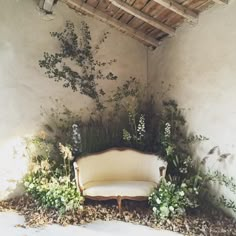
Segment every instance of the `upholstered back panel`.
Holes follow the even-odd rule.
[[[157,156],[152,154],[147,154],[139,152],[129,149],[122,150],[116,149],[111,149],[104,152],[97,154],[87,156],[81,158],[77,160],[78,170],[78,176],[80,184],[83,188],[83,185],[89,182],[98,181],[149,181],[159,183],[160,179],[160,167],[166,167],[167,164]],[[163,173],[165,174],[165,170]]]

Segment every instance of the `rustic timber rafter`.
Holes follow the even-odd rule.
[[[155,2],[174,12],[193,22],[197,22],[198,20],[198,14],[184,6],[172,0],[154,0],[154,2]],[[221,1],[219,0],[214,0],[217,1]]]
[[[227,0],[212,0],[216,3],[221,4],[228,4],[229,1]]]
[[[75,10],[93,17],[112,26],[122,32],[136,39],[146,45],[155,48],[167,37],[175,35],[175,31],[184,21],[184,19],[191,22],[198,22],[198,18],[200,13],[208,9],[215,3],[222,4],[228,4],[228,0],[154,0],[61,0],[64,2],[70,7]]]
[[[135,38],[149,46],[151,46],[155,48],[159,46],[160,42],[151,37],[150,37],[143,33],[138,31],[131,27],[126,24],[124,24],[117,20],[111,17],[99,10],[92,7],[86,3],[85,3],[81,0],[65,0],[68,6],[78,11],[81,11],[93,16],[94,17],[120,30],[121,30],[129,35],[134,38]]]
[[[170,35],[174,35],[175,33],[175,29],[172,28],[167,25],[166,25],[161,22],[156,20],[152,17],[146,14],[145,14],[139,10],[138,10],[124,2],[120,0],[110,0],[111,3],[117,7],[138,18],[147,23],[158,29],[159,29],[164,32]]]

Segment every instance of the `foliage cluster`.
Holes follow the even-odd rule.
[[[189,208],[196,208],[199,204],[200,192],[207,189],[207,183],[217,181],[235,191],[235,184],[224,176],[217,173],[215,175],[203,174],[193,162],[192,143],[207,140],[202,136],[188,134],[186,123],[183,112],[174,100],[164,101],[159,107],[155,103],[153,97],[148,97],[144,87],[134,78],[127,80],[107,97],[105,91],[99,88],[97,81],[101,79],[114,80],[118,78],[112,73],[104,74],[102,68],[107,65],[111,65],[115,60],[106,63],[95,60],[95,56],[100,47],[100,43],[92,51],[90,31],[87,24],[82,22],[81,37],[76,36],[74,24],[67,22],[65,30],[59,33],[55,32],[51,34],[60,44],[60,52],[54,54],[44,53],[44,59],[39,61],[40,66],[46,69],[46,75],[56,81],[64,81],[63,85],[90,97],[96,103],[95,110],[91,112],[89,120],[83,120],[81,116],[72,112],[56,100],[56,106],[49,111],[43,110],[42,114],[48,119],[43,128],[48,135],[35,144],[39,147],[44,145],[44,154],[36,155],[33,161],[36,166],[41,166],[45,160],[49,163],[50,167],[47,171],[41,167],[36,171],[32,171],[26,178],[25,183],[28,192],[41,202],[45,206],[59,209],[63,212],[69,209],[78,209],[83,200],[72,181],[70,161],[75,157],[103,150],[114,146],[118,147],[122,146],[134,148],[146,152],[152,152],[158,154],[168,162],[167,177],[167,182],[163,180],[159,188],[154,190],[149,198],[149,202],[152,207],[154,215],[162,219],[182,214]],[[231,208],[236,207],[222,196],[221,203]],[[107,38],[107,32],[101,42]]]
[[[103,37],[99,44],[95,46],[95,51],[91,44],[91,34],[88,26],[85,22],[81,22],[80,37],[76,33],[74,24],[67,20],[65,29],[61,32],[51,32],[51,36],[58,40],[60,47],[59,52],[52,54],[45,52],[43,60],[39,60],[40,67],[46,69],[45,73],[50,79],[54,79],[55,82],[63,81],[63,86],[66,88],[70,87],[74,91],[80,91],[80,93],[90,97],[96,101],[97,106],[101,109],[103,108],[99,97],[106,95],[102,88],[98,89],[98,80],[116,80],[117,76],[110,72],[104,74],[103,69],[106,65],[112,65],[116,60],[111,60],[107,62],[97,60],[95,56],[101,45],[107,37],[108,32],[105,32]]]
[[[194,208],[198,206],[197,202],[196,201],[196,196],[199,194],[197,188],[193,187],[188,187],[187,184],[183,183],[179,186],[174,183],[169,181],[167,182],[163,179],[158,189],[154,189],[156,190],[150,194],[149,198],[149,202],[152,208],[154,214],[157,218],[162,219],[163,219],[179,215],[181,215],[185,212],[187,208]]]
[[[203,183],[202,182],[203,189],[202,187],[203,195],[207,200],[212,201],[213,201],[214,204],[224,208],[227,208],[231,210],[235,213],[236,213],[236,205],[234,201],[230,199],[227,199],[224,195],[218,196],[218,194],[214,194],[210,191],[209,190],[212,185],[212,184],[216,186],[216,185],[225,187],[228,191],[234,194],[236,194],[236,188],[235,179],[232,177],[228,177],[220,172],[216,171],[213,172],[209,169],[207,173],[202,172],[201,174]]]
[[[146,112],[143,108],[141,112],[137,110],[134,116],[129,119],[129,131],[123,129],[123,139],[127,142],[133,141],[132,145],[135,144],[135,148],[145,151],[150,151],[156,153],[167,161],[168,165],[166,174],[167,184],[163,179],[160,188],[155,189],[149,198],[149,202],[152,207],[154,215],[160,219],[170,218],[175,215],[184,214],[187,208],[196,208],[200,203],[200,197],[199,193],[203,187],[202,182],[202,177],[199,172],[197,166],[194,165],[192,152],[191,151],[191,145],[195,142],[205,140],[205,137],[201,136],[187,135],[186,122],[183,114],[174,100],[170,100],[168,101],[164,101],[159,111],[154,112],[155,103],[152,102],[153,107]],[[149,113],[154,115],[148,117]],[[156,133],[152,134],[154,129]]]
[[[35,199],[43,206],[47,208],[51,208],[59,210],[60,214],[70,210],[82,209],[83,198],[77,190],[74,182],[71,182],[71,180],[64,177],[56,177],[52,176],[44,175],[38,172],[39,173],[32,173],[26,176],[24,183],[28,193]]]
[[[70,162],[72,159],[72,155],[70,149],[66,147],[61,144],[57,147],[60,153],[59,159],[61,159],[60,161],[54,158],[56,153],[52,144],[46,140],[45,133],[41,133],[38,137],[28,140],[28,145],[27,149],[31,158],[31,167],[29,173],[25,176],[24,181],[24,185],[28,194],[29,194],[43,206],[43,207],[57,209],[61,213],[71,210],[81,209],[83,201],[83,198],[78,191],[74,181],[72,181],[71,166]]]

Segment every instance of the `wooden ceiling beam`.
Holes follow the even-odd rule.
[[[126,24],[122,23],[108,15],[97,9],[96,9],[85,3],[81,0],[64,0],[65,3],[70,7],[78,11],[82,11],[82,12],[90,15],[124,32],[134,38],[140,41],[149,46],[151,46],[155,48],[159,46],[160,42],[149,36],[139,31],[138,31],[131,27]]]
[[[228,4],[230,2],[227,0],[213,0],[213,2],[220,4]]]
[[[172,0],[152,0],[155,2],[176,13],[180,15],[189,20],[189,21],[196,22],[198,21],[198,14],[184,6]],[[217,1],[221,1],[219,0],[214,0]]]
[[[124,2],[120,0],[110,0],[111,3],[117,7],[134,16],[160,30],[172,36],[175,34],[175,29],[167,25],[166,25],[150,16],[142,12],[143,11],[138,10]]]

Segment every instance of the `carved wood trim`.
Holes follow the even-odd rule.
[[[161,175],[159,176],[164,177],[164,172],[165,174],[166,167],[162,166],[159,168],[160,174]]]
[[[84,196],[85,198],[86,200],[86,198],[92,200],[101,201],[112,200],[116,200],[117,202],[119,213],[120,215],[122,212],[122,200],[126,200],[143,201],[147,201],[148,199],[148,197],[146,196],[133,196],[135,197],[127,196],[110,196],[106,197],[102,196],[91,196],[87,195],[89,196]]]
[[[83,188],[80,183],[79,178],[79,168],[76,162],[73,163],[73,164],[75,175],[75,179],[77,188],[81,193],[82,194],[84,189]]]
[[[146,196],[132,196],[134,197],[130,196],[95,196],[85,195],[84,197],[91,200],[103,201],[110,200],[117,200],[119,198],[122,200],[128,200],[143,201],[147,200],[149,198]]]
[[[88,199],[100,201],[112,200],[112,199],[117,201],[119,212],[120,213],[121,213],[122,207],[122,200],[127,200],[144,201],[148,199],[148,196],[106,196],[93,196],[85,195],[84,197]],[[103,151],[87,155],[82,157],[83,158],[87,157],[91,155],[97,155],[102,154],[106,152],[114,150],[119,151],[125,151],[129,150],[133,151],[137,153],[144,154],[151,154],[156,155],[152,153],[144,153],[133,149],[127,148],[112,148]],[[76,162],[76,160],[73,165],[74,165],[75,175],[77,187],[80,191],[82,194],[84,189],[80,183],[79,176],[79,168]],[[163,177],[165,176],[165,172],[166,168],[165,166],[161,166],[159,169],[160,173],[160,176]],[[156,156],[157,158],[159,157],[157,156]],[[157,186],[158,188],[158,183]]]
[[[110,151],[121,151],[119,152],[125,151],[129,151],[129,150],[137,153],[142,154],[154,155],[160,158],[160,159],[162,158],[158,155],[154,153],[148,152],[144,152],[136,150],[131,148],[121,147],[114,147],[112,148],[106,149],[102,151],[91,153],[78,157],[75,158],[75,161],[80,158],[84,158],[92,155],[98,155],[103,154]],[[163,161],[165,162],[164,159]]]

